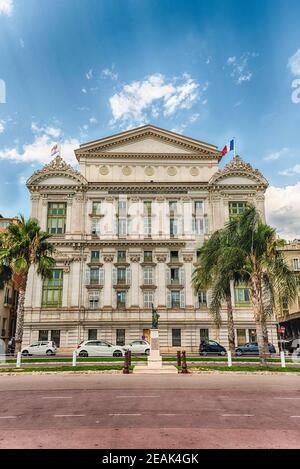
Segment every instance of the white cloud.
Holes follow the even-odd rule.
[[[84,88],[81,89],[82,93],[86,94],[87,92],[88,91]]]
[[[89,120],[89,123],[92,125],[94,125],[98,123],[97,119],[95,117],[91,117]]]
[[[283,157],[288,153],[289,153],[289,150],[286,146],[278,151],[273,152],[268,155],[265,157],[264,158],[265,161],[274,161],[279,159]]]
[[[9,16],[12,14],[13,8],[13,0],[0,0],[0,14],[4,14],[8,16]]]
[[[4,132],[5,130],[5,122],[4,120],[0,120],[0,134]]]
[[[200,114],[198,113],[194,113],[190,118],[190,120],[189,118],[190,123],[195,123],[193,122],[197,121],[200,116]]]
[[[283,176],[293,176],[299,174],[300,174],[300,164],[297,164],[292,167],[282,171],[279,171],[279,174]]]
[[[118,79],[118,73],[116,72],[114,72],[114,64],[111,69],[107,68],[102,70],[100,77],[104,79],[107,78],[109,78],[115,81],[116,80]]]
[[[91,69],[86,73],[86,77],[88,81],[89,80],[93,77],[93,69]]]
[[[300,48],[299,48],[294,55],[290,57],[288,61],[288,65],[287,65],[293,75],[298,76],[300,76]]]
[[[181,78],[175,78],[168,80],[161,74],[158,73],[150,75],[141,81],[134,81],[125,85],[119,93],[115,93],[109,100],[113,116],[112,125],[119,121],[123,125],[131,126],[136,125],[143,125],[149,116],[153,116],[157,117],[161,114],[166,117],[173,115],[178,109],[189,109],[199,99],[199,84],[187,74],[183,74]]]
[[[51,159],[51,147],[54,145],[50,135],[44,134],[42,135],[36,135],[34,140],[32,143],[23,145],[21,150],[17,148],[6,148],[0,151],[0,159],[13,161],[15,162],[30,163],[34,162],[41,163],[48,163]],[[75,165],[77,162],[74,153],[74,149],[78,147],[80,143],[76,138],[69,138],[61,142],[61,156],[69,163]]]
[[[268,223],[277,228],[279,235],[283,238],[289,240],[300,239],[300,219],[299,215],[300,211],[300,181],[297,184],[283,187],[276,187],[272,186],[267,189],[266,194],[266,218]]]
[[[243,54],[238,58],[236,56],[232,56],[228,57],[227,61],[227,65],[231,70],[230,76],[235,80],[236,84],[240,84],[244,82],[250,81],[253,75],[252,71],[249,70],[249,59],[254,58],[258,56],[258,54],[253,52],[251,53],[248,52]]]
[[[40,127],[34,122],[32,122],[31,127],[32,130],[34,134],[40,134],[44,133],[50,137],[57,138],[61,135],[62,132],[61,129],[51,126],[46,126]]]

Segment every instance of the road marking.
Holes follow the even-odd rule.
[[[292,415],[294,416],[290,416],[290,418],[300,418],[300,415]]]
[[[47,397],[42,397],[42,399],[72,399],[72,396],[45,396]]]
[[[161,396],[156,395],[120,395],[115,397],[120,398],[157,398]]]
[[[300,397],[274,397],[274,399],[289,400],[293,400],[300,399]]]
[[[222,414],[222,417],[254,417],[254,415],[252,414]]]
[[[55,414],[54,417],[83,417],[86,415],[84,414]]]
[[[141,416],[141,414],[139,413],[110,413],[109,416]]]
[[[174,413],[158,413],[158,415],[163,416],[176,416],[176,414]]]
[[[0,416],[0,419],[15,419],[18,417],[14,416]]]

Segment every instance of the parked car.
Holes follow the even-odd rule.
[[[124,346],[125,351],[126,350],[130,350],[132,354],[144,354],[149,355],[150,351],[150,345],[147,341],[143,340],[136,340],[127,345]]]
[[[83,357],[94,356],[94,357],[99,356],[107,356],[120,357],[124,356],[125,352],[124,347],[116,346],[105,341],[95,340],[88,340],[80,343],[77,348],[76,352],[77,356]]]
[[[56,354],[57,349],[56,344],[52,341],[36,341],[29,345],[24,347],[21,349],[21,353],[23,356],[34,355],[44,355],[51,356]]]
[[[256,342],[252,342],[250,343],[246,343],[246,344],[242,346],[238,346],[235,350],[237,356],[246,355],[259,355],[259,350],[258,343]],[[276,353],[276,350],[273,344],[269,343],[268,345],[269,353]]]
[[[199,354],[205,356],[209,354],[219,355],[223,356],[226,355],[226,349],[222,345],[215,341],[211,340],[206,340],[208,341],[203,341],[200,343],[199,350]]]

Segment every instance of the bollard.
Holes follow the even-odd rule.
[[[20,368],[21,366],[21,352],[18,352],[17,355],[16,368]]]
[[[177,366],[180,367],[181,365],[181,352],[179,351],[177,351]]]
[[[232,356],[231,351],[229,351],[227,352],[228,358],[228,367],[232,367]]]
[[[129,374],[129,356],[128,351],[125,351],[124,361],[123,374]]]
[[[73,353],[72,366],[74,366],[75,368],[76,364],[76,360],[77,358],[76,351],[73,351]]]
[[[281,363],[281,367],[285,368],[286,366],[285,358],[285,354],[284,351],[281,351],[280,353]]]
[[[186,374],[188,373],[186,359],[186,353],[184,350],[182,353],[182,362],[181,373]]]

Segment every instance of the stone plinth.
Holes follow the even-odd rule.
[[[158,374],[163,373],[176,373],[178,372],[176,367],[172,365],[163,365],[162,358],[160,354],[159,341],[159,333],[158,329],[150,329],[150,353],[148,357],[148,361],[147,365],[136,365],[133,370],[133,373],[147,373],[145,374],[156,373]]]

